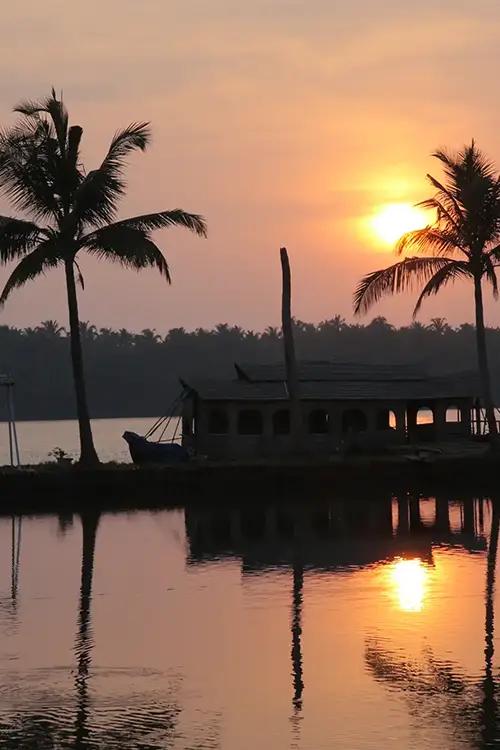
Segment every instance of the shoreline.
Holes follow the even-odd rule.
[[[32,513],[73,509],[116,509],[183,506],[186,502],[229,503],[257,503],[271,499],[282,502],[320,498],[337,493],[366,499],[389,493],[435,494],[453,492],[459,497],[464,493],[489,496],[500,494],[500,459],[488,452],[480,455],[439,456],[430,458],[412,459],[401,457],[361,456],[329,460],[304,460],[237,462],[200,462],[174,466],[119,464],[103,464],[93,469],[45,464],[16,469],[6,466],[0,467],[1,515],[16,513]]]

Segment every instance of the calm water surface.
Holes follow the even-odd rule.
[[[299,504],[192,506],[177,510],[0,519],[0,748],[85,748],[267,750],[341,748],[345,750],[486,748],[498,744],[496,695],[498,679],[494,614],[498,601],[494,588],[499,519],[488,500],[449,501],[445,497],[415,500],[388,498],[320,501],[313,498]]]
[[[21,462],[25,464],[35,464],[51,460],[49,454],[56,446],[61,448],[69,455],[77,459],[79,453],[78,426],[76,420],[61,420],[59,421],[25,421],[17,423]],[[138,418],[92,419],[93,436],[100,458],[104,461],[130,462],[130,456],[127,445],[122,438],[123,431],[129,430],[142,434],[146,433],[156,420],[150,417]],[[8,428],[6,423],[0,422],[0,466],[10,463],[9,452]],[[179,419],[173,419],[169,425],[164,437],[172,437]]]

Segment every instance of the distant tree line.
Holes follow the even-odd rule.
[[[211,330],[200,328],[192,331],[174,327],[164,335],[147,328],[139,333],[97,327],[89,323],[81,323],[81,334],[85,357],[91,413],[93,417],[153,416],[165,413],[181,390],[179,377],[234,377],[234,361],[254,363],[276,362],[283,359],[281,331],[273,326],[257,332],[221,323]],[[417,322],[405,327],[395,328],[384,317],[376,317],[366,325],[348,323],[339,315],[316,325],[295,320],[296,352],[301,359],[322,359],[374,363],[419,363],[435,373],[476,369],[475,329],[470,323],[451,328],[444,318],[434,318],[428,326]],[[15,377],[17,416],[22,419],[52,419],[73,418],[75,414],[67,331],[50,319],[33,328],[0,327],[0,370]],[[494,385],[500,382],[500,328],[487,329]],[[500,401],[500,386],[496,385],[496,399]]]

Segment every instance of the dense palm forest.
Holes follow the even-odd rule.
[[[140,333],[96,327],[86,322],[81,327],[92,417],[151,416],[166,412],[180,390],[179,377],[233,377],[233,361],[264,362],[277,361],[283,357],[280,329],[268,328],[260,333],[221,323],[212,330],[200,329],[191,332],[178,327],[162,334],[153,330],[144,330]],[[375,318],[367,325],[351,324],[338,316],[315,325],[295,320],[297,355],[304,359],[332,359],[369,362],[404,363],[412,362],[425,364],[431,371],[444,372],[476,368],[475,329],[467,323],[453,329],[441,318],[434,319],[428,326],[417,323],[396,329],[383,318]],[[0,326],[0,371],[12,374],[16,381],[16,401],[18,416],[23,419],[74,418],[75,408],[66,330],[53,321],[45,321],[36,327],[22,329]],[[488,330],[494,384],[500,381],[500,328]]]

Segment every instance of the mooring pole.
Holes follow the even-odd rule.
[[[290,426],[296,449],[301,448],[302,417],[300,405],[299,382],[295,349],[291,310],[291,273],[289,260],[286,247],[281,247],[280,254],[282,273],[282,324],[288,396],[290,404]]]
[[[9,412],[12,424],[13,449],[14,457],[16,462],[16,466],[20,467],[20,457],[16,422],[15,413],[15,409],[13,393],[13,385],[9,385],[7,389],[8,390],[9,406]]]
[[[9,392],[10,394],[10,387],[11,386],[7,385],[6,390],[6,401],[7,409],[8,425],[9,447],[10,465],[14,466],[13,444],[12,425],[11,402]]]

